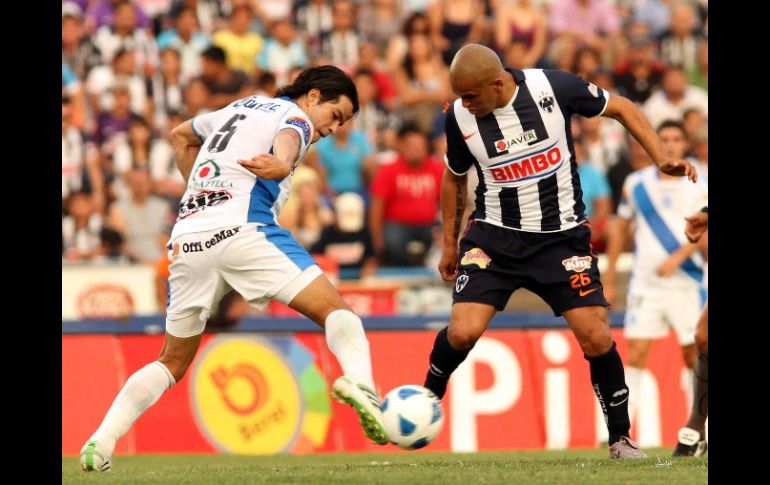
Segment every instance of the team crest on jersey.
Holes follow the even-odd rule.
[[[589,83],[588,88],[589,91],[593,96],[597,98],[599,97],[599,93],[598,88],[595,84],[591,83]]]
[[[465,274],[458,276],[457,280],[456,278],[455,288],[458,293],[460,293],[464,288],[467,284],[469,280],[469,276]]]
[[[461,261],[461,265],[469,265],[474,264],[478,266],[479,268],[484,269],[491,263],[491,259],[482,249],[478,248],[473,248],[465,253]]]
[[[545,92],[541,92],[540,97],[538,103],[541,109],[549,113],[553,112],[554,102],[554,97]]]
[[[305,145],[309,144],[311,130],[309,124],[307,120],[301,117],[295,116],[287,118],[286,123],[295,126],[299,127],[302,131]]]
[[[193,179],[196,181],[200,181],[209,180],[219,177],[221,173],[221,170],[217,163],[214,160],[208,159],[198,166],[193,175]]]
[[[571,257],[562,261],[566,271],[573,271],[579,273],[591,268],[592,262],[592,258],[589,256],[581,257],[575,256]]]

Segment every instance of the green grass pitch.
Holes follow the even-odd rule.
[[[605,450],[533,451],[459,454],[455,453],[399,453],[321,454],[298,456],[167,455],[118,456],[113,459],[113,470],[107,473],[85,473],[80,470],[77,458],[67,457],[62,459],[62,484],[89,483],[228,484],[366,484],[438,484],[445,485],[457,483],[480,484],[620,484],[706,484],[708,480],[708,457],[692,458],[671,458],[671,449],[647,449],[648,459],[619,461],[609,459]]]

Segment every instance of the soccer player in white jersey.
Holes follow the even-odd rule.
[[[696,359],[694,339],[696,322],[706,299],[706,292],[703,283],[704,259],[697,244],[689,242],[685,235],[685,219],[707,203],[707,185],[702,179],[694,185],[683,179],[661,173],[656,167],[651,166],[630,174],[625,180],[620,203],[610,232],[607,251],[608,265],[604,280],[605,295],[610,304],[614,303],[616,291],[615,281],[617,260],[629,236],[633,233],[634,255],[625,313],[624,332],[628,345],[628,353],[625,371],[629,392],[629,413],[632,418],[638,413],[640,383],[652,340],[666,337],[671,328],[676,332],[686,367],[693,370]],[[657,130],[665,155],[674,158],[683,158],[687,147],[687,135],[681,122],[670,120],[662,123]]]
[[[555,313],[565,318],[589,362],[592,385],[601,406],[609,432],[610,457],[622,459],[646,457],[629,436],[628,395],[621,359],[613,342],[595,255],[590,246],[590,228],[587,223],[571,138],[570,120],[573,113],[589,117],[600,115],[618,119],[642,145],[662,172],[697,179],[694,168],[685,160],[666,157],[650,124],[630,100],[610,94],[570,73],[554,70],[504,68],[494,50],[473,43],[460,49],[450,65],[450,83],[459,99],[449,106],[446,123],[447,165],[442,184],[443,252],[438,269],[445,280],[455,282],[449,326],[437,333],[424,386],[443,398],[450,375],[467,356],[497,311],[503,310],[513,292],[524,286],[545,299]],[[467,188],[467,172],[473,168],[477,171],[476,207],[464,236],[458,241]]]
[[[334,133],[358,111],[358,95],[352,79],[335,66],[320,66],[304,70],[293,83],[279,90],[277,99],[256,95],[243,98],[218,111],[201,115],[174,128],[172,137],[177,165],[188,185],[180,203],[179,214],[169,242],[170,273],[165,342],[159,359],[138,370],[128,379],[100,425],[81,450],[80,461],[83,470],[108,471],[116,441],[125,434],[136,419],[185,374],[198,349],[208,316],[229,289],[237,290],[246,301],[261,309],[271,298],[286,304],[325,328],[326,340],[345,373],[333,383],[334,396],[355,408],[367,438],[378,444],[388,443],[372,375],[369,345],[361,322],[304,249],[275,220],[288,195],[293,171],[313,142]]]

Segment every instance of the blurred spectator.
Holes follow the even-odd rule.
[[[113,170],[117,173],[122,174],[132,169],[136,169],[149,170],[149,160],[151,133],[150,129],[146,121],[141,118],[136,118],[130,122],[127,132],[127,138],[119,142],[113,154]]]
[[[157,48],[162,51],[169,48],[175,49],[180,55],[181,80],[183,84],[201,73],[201,55],[210,43],[209,38],[200,31],[195,13],[192,8],[185,7],[178,10],[174,19],[175,29],[169,29],[160,34],[157,39]]]
[[[677,2],[672,6],[670,14],[670,30],[663,35],[660,40],[660,50],[662,60],[670,65],[682,66],[686,70],[694,69],[696,63],[696,56],[698,44],[702,37],[700,33],[696,31],[697,24],[696,14],[691,5],[685,2]]]
[[[525,41],[518,39],[514,39],[509,42],[509,45],[505,53],[505,65],[519,69],[525,69],[532,68],[535,66],[526,64],[527,60],[527,47]]]
[[[644,22],[648,27],[650,35],[656,38],[661,37],[669,28],[671,5],[676,0],[638,0],[633,2],[633,20],[637,22]]]
[[[398,101],[398,93],[396,88],[392,70],[388,68],[387,64],[380,54],[380,48],[375,44],[369,41],[360,43],[359,52],[359,61],[356,72],[365,70],[370,72],[376,87],[375,95],[378,102],[384,107],[389,110],[393,110],[397,105]]]
[[[291,17],[294,0],[249,0],[243,3],[250,5],[254,11],[258,15],[264,26],[269,26],[274,22],[280,19],[287,19]]]
[[[229,69],[242,72],[248,75],[253,74],[256,68],[255,62],[263,47],[264,41],[260,35],[249,30],[253,15],[251,8],[245,5],[234,7],[231,12],[228,27],[213,34],[212,39],[213,44],[222,49],[225,53],[226,64]],[[206,58],[204,54],[204,64]]]
[[[170,202],[174,210],[185,191],[186,183],[177,167],[170,139],[171,130],[183,122],[183,118],[179,112],[168,112],[168,126],[161,131],[162,136],[155,138],[150,142],[149,159],[149,167],[154,193],[165,198]]]
[[[668,119],[681,121],[686,110],[693,108],[699,109],[708,118],[708,93],[699,87],[688,86],[686,76],[681,67],[674,66],[667,69],[664,74],[661,83],[661,89],[652,94],[643,107],[644,111],[653,127],[657,128],[663,121]]]
[[[166,48],[161,51],[161,65],[159,70],[154,74],[150,80],[150,93],[154,110],[153,122],[156,128],[163,129],[167,126],[167,113],[171,111],[181,112],[184,107],[182,88],[180,57],[179,52],[172,48]]]
[[[609,41],[619,35],[620,22],[609,0],[554,0],[550,8],[550,28],[555,38],[553,47],[558,49],[559,47],[572,46],[576,47],[587,46],[591,47],[602,53],[607,50]]]
[[[360,269],[362,278],[373,276],[377,268],[377,263],[370,232],[365,226],[365,204],[363,198],[355,193],[348,192],[338,196],[335,201],[336,223],[324,227],[319,239],[308,251],[312,254],[320,253],[336,261],[340,268]]]
[[[653,90],[659,86],[665,67],[663,63],[655,59],[655,48],[651,40],[646,37],[635,37],[630,40],[627,62],[617,65],[614,70],[614,82],[619,94],[628,98],[636,103],[642,104],[649,98]]]
[[[457,52],[465,43],[475,43],[481,41],[484,34],[484,3],[480,0],[434,0],[426,10],[430,26],[430,35],[433,46],[440,51],[445,64],[449,65]]]
[[[167,229],[172,215],[166,202],[155,196],[151,195],[151,183],[149,171],[136,169],[130,171],[126,177],[130,193],[116,201],[111,207],[108,220],[110,226],[122,234],[126,242],[126,252],[132,259],[143,263],[152,264],[160,257],[164,249],[167,238]]]
[[[183,8],[191,8],[195,13],[196,19],[202,33],[209,38],[215,29],[220,27],[220,21],[223,11],[221,0],[173,0],[174,4],[171,9],[170,14],[174,18],[178,11]]]
[[[429,139],[417,126],[409,124],[400,129],[398,141],[399,155],[396,161],[379,169],[371,185],[372,197],[369,216],[369,224],[376,253],[390,265],[398,266],[421,265],[426,254],[432,243],[431,229],[436,222],[439,209],[440,190],[444,169],[444,165],[430,155]]]
[[[430,42],[430,38],[423,34],[413,34],[409,40],[410,49],[402,65],[396,74],[396,83],[402,107],[400,115],[404,121],[410,121],[416,123],[421,131],[426,133],[431,130],[434,118],[444,103],[453,98],[447,68]]]
[[[333,24],[332,32],[327,36],[321,38],[321,55],[338,67],[348,72],[352,72],[358,62],[358,51],[361,40],[356,30],[357,22],[357,4],[351,0],[334,0],[332,4]]]
[[[368,2],[362,2],[361,9],[358,16],[359,31],[364,41],[371,42],[376,45],[383,46],[387,45],[388,41],[400,33],[404,19],[398,0],[371,0]]]
[[[323,138],[316,144],[317,164],[314,164],[315,159],[311,158],[310,162],[317,168],[321,176],[321,180],[325,182],[323,187],[326,194],[332,195],[350,191],[359,193],[363,195],[366,194],[364,176],[368,180],[374,168],[373,150],[364,133],[352,128],[352,124],[348,122],[338,127],[334,135]]]
[[[202,53],[202,72],[201,77],[209,93],[207,107],[212,110],[221,109],[236,100],[251,94],[248,77],[243,71],[230,69],[226,64],[226,52],[218,46],[211,46]]]
[[[684,130],[685,130],[688,140],[692,140],[697,130],[702,126],[707,126],[707,120],[704,114],[698,108],[690,108],[685,111],[682,118]]]
[[[403,25],[401,33],[391,38],[387,45],[386,52],[386,61],[390,71],[394,72],[402,65],[409,49],[409,38],[414,34],[419,34],[430,35],[430,26],[427,18],[423,12],[413,12],[406,20]]]
[[[499,6],[496,17],[495,30],[495,38],[498,49],[502,52],[510,52],[513,40],[517,43],[523,51],[520,56],[516,56],[518,63],[526,68],[534,67],[545,53],[548,32],[546,17],[540,9],[533,4],[533,0],[516,0],[502,1],[498,2]]]
[[[185,106],[185,112],[187,119],[204,114],[212,110],[208,106],[212,103],[211,94],[205,81],[199,77],[191,80],[185,88],[183,93]]]
[[[577,164],[577,170],[582,190],[582,200],[586,207],[585,214],[591,226],[591,244],[597,252],[603,252],[606,246],[608,226],[612,212],[611,190],[606,177],[590,163],[586,159],[586,153],[582,140],[574,140],[575,160]]]
[[[62,62],[68,66],[74,72],[78,79],[85,79],[91,69],[101,63],[101,54],[91,41],[85,34],[82,12],[76,3],[69,2],[62,3]]]
[[[578,117],[583,147],[589,164],[602,174],[606,174],[608,170],[618,162],[624,141],[624,133],[621,126],[613,120],[597,116],[590,118]]]
[[[626,136],[628,151],[606,174],[612,193],[612,212],[616,212],[622,192],[622,188],[626,178],[629,174],[633,172],[649,166],[653,163],[649,156],[645,150],[634,137],[627,133]]]
[[[99,260],[111,263],[129,263],[130,259],[125,252],[124,240],[121,234],[113,229],[103,226],[99,234],[100,238]]]
[[[601,59],[599,53],[596,49],[585,46],[577,49],[575,53],[570,71],[584,79],[589,79],[601,68]]]
[[[112,61],[116,54],[122,50],[132,50],[136,57],[136,73],[150,76],[158,63],[155,39],[137,23],[137,13],[139,9],[126,0],[119,0],[113,3],[114,7],[114,24],[101,26],[93,35],[93,43],[100,51],[104,60],[108,62]]]
[[[264,47],[256,60],[257,67],[262,70],[271,72],[275,76],[276,84],[281,85],[288,84],[288,72],[293,67],[303,67],[308,64],[308,60],[303,43],[297,36],[295,29],[288,19],[277,19],[270,25],[271,37],[267,39]]]
[[[322,44],[322,39],[326,37],[331,33],[333,26],[333,18],[332,9],[329,0],[309,0],[307,4],[298,8],[296,19],[296,26],[298,31],[303,35],[309,58],[316,58],[321,54]]]
[[[698,172],[699,178],[708,183],[708,125],[703,125],[697,129],[691,138],[692,148],[691,158],[695,165]]]
[[[256,82],[256,94],[257,94],[269,97],[275,97],[278,89],[277,81],[275,76],[271,71],[266,71],[259,75]],[[287,71],[287,79],[292,69],[298,69],[294,66]],[[288,82],[284,84],[291,84]]]
[[[305,248],[309,248],[319,240],[324,227],[334,223],[334,215],[331,209],[325,205],[320,189],[319,179],[313,175],[312,177],[306,177],[299,181],[295,181],[292,191],[298,195],[295,203],[287,203],[279,215],[279,224],[291,232],[300,244]]]
[[[68,261],[79,261],[92,259],[98,255],[100,246],[100,231],[102,227],[102,216],[95,210],[90,195],[81,192],[73,195],[68,204],[68,215],[62,218],[63,258]]]
[[[131,7],[135,20],[135,24],[142,29],[149,29],[151,26],[151,21],[142,9],[136,5],[132,5],[131,1],[127,0],[91,0],[87,14],[88,18],[92,22],[91,29],[93,31],[103,27],[112,27],[120,22],[119,15],[120,6],[127,5]]]
[[[103,208],[104,198],[104,183],[102,173],[99,166],[98,153],[92,148],[86,151],[86,145],[83,133],[72,124],[73,113],[71,100],[67,97],[62,97],[62,202],[74,194],[82,190],[92,192],[98,209]]]
[[[71,118],[71,123],[78,128],[86,128],[87,105],[82,84],[73,71],[66,64],[62,63],[62,98],[66,97],[70,100]]]
[[[365,134],[370,145],[377,151],[381,151],[393,147],[395,143],[397,119],[391,114],[375,98],[377,89],[372,71],[358,69],[354,77],[359,99],[359,111],[352,121],[353,128]]]
[[[86,90],[91,107],[94,112],[109,111],[115,107],[114,89],[119,84],[129,90],[130,110],[138,115],[146,116],[151,115],[151,105],[148,101],[145,78],[135,72],[136,60],[134,51],[129,49],[120,49],[115,54],[110,64],[94,67],[86,81]]]
[[[688,79],[690,84],[701,88],[708,92],[708,40],[704,38],[699,44],[697,50],[696,62],[694,66],[687,71]]]

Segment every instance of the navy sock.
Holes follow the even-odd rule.
[[[591,381],[604,415],[609,434],[609,444],[611,445],[620,440],[621,436],[629,437],[630,423],[628,411],[628,403],[629,391],[625,381],[623,365],[614,342],[612,348],[604,354],[593,356],[584,355],[585,359],[589,361]]]
[[[447,337],[447,326],[437,334],[432,351],[430,355],[430,364],[424,386],[432,391],[441,399],[445,394],[449,378],[453,371],[464,361],[471,349],[456,350],[450,344]]]

